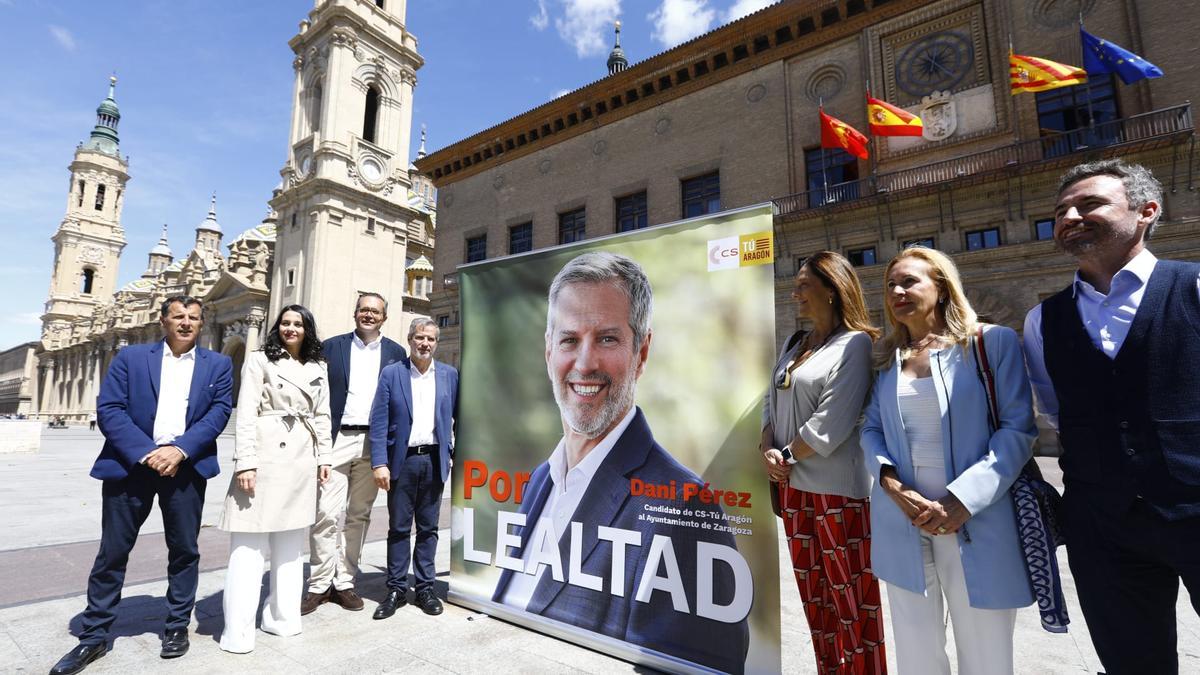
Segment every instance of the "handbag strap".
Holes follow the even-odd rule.
[[[977,374],[984,388],[988,406],[988,419],[992,430],[998,429],[1000,420],[998,410],[994,376],[988,361],[984,340],[983,328],[981,324],[976,326],[976,332],[971,341],[975,357]]]

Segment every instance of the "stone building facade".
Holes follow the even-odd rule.
[[[289,152],[265,219],[223,245],[224,230],[217,220],[215,195],[187,256],[174,258],[164,229],[141,277],[117,289],[118,268],[125,239],[120,217],[126,183],[130,178],[129,159],[120,155],[114,78],[89,140],[76,148],[66,214],[54,237],[55,259],[41,340],[0,353],[0,414],[21,412],[35,417],[80,422],[93,412],[101,380],[117,351],[125,345],[160,340],[159,307],[165,298],[183,294],[203,299],[205,324],[198,344],[233,357],[236,387],[245,353],[258,349],[275,314],[286,304],[302,303],[314,311],[324,337],[352,329],[353,306],[360,291],[381,292],[389,301],[388,336],[401,339],[412,316],[428,316],[435,228],[435,189],[408,161],[414,71],[421,65],[414,38],[404,27],[405,3],[400,0],[318,0],[290,43],[297,56]]]
[[[883,267],[901,247],[919,242],[951,253],[961,267],[969,295],[986,320],[1020,329],[1026,309],[1069,283],[1074,265],[1050,242],[1055,182],[1066,167],[1088,159],[1117,156],[1150,166],[1166,188],[1165,216],[1151,248],[1161,256],[1200,260],[1200,206],[1196,193],[1198,165],[1190,100],[1200,98],[1200,69],[1179,30],[1189,20],[1168,0],[786,0],[631,66],[614,68],[604,78],[442,149],[416,163],[437,185],[440,226],[431,314],[444,327],[439,355],[454,363],[459,355],[457,265],[771,200],[775,204],[777,340],[782,341],[798,327],[791,299],[791,279],[803,257],[822,248],[841,252],[856,262],[877,322],[881,322]],[[1037,94],[1009,95],[1009,35],[1015,52],[1081,65],[1078,21],[1081,15],[1088,31],[1122,45],[1162,67],[1167,76],[1126,86],[1110,76],[1093,77],[1091,83]],[[869,161],[820,148],[818,107],[867,133],[865,96],[870,93],[921,116],[926,128],[922,138],[872,138]]]

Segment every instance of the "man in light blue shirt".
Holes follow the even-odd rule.
[[[1157,259],[1146,247],[1161,214],[1162,188],[1147,169],[1113,159],[1078,165],[1063,175],[1056,202],[1054,241],[1080,264],[1072,285],[1030,310],[1025,321],[1024,345],[1038,411],[1059,433],[1065,489],[1062,518],[1071,569],[1094,645],[1107,673],[1178,673],[1175,608],[1180,580],[1191,590],[1193,607],[1200,611],[1200,264]]]

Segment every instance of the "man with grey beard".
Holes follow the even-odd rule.
[[[752,585],[731,533],[695,526],[700,523],[724,523],[720,506],[684,498],[686,484],[702,486],[706,483],[655,442],[642,411],[634,405],[636,383],[644,371],[651,344],[652,289],[640,265],[627,257],[601,252],[578,255],[559,272],[550,286],[545,347],[547,371],[562,420],[563,436],[551,456],[532,473],[521,507],[526,525],[519,529],[521,570],[504,569],[492,599],[497,602],[726,672],[742,672],[749,640],[745,612],[732,612],[715,619],[704,615],[704,607],[731,607],[753,589],[736,587]],[[570,581],[539,563],[546,547],[556,545],[563,561],[572,560]],[[663,508],[695,513],[683,527],[645,516]],[[642,577],[670,577],[674,573],[680,582],[678,590],[647,589]],[[676,486],[674,497],[648,496],[640,485]],[[717,547],[728,558],[698,563],[698,548]],[[674,554],[662,558],[663,537]],[[700,584],[711,585],[698,598]],[[626,539],[612,539],[619,530]]]
[[[1062,519],[1070,565],[1093,644],[1107,673],[1178,673],[1176,607],[1180,580],[1189,588],[1193,609],[1200,611],[1200,299],[1200,265],[1156,258],[1146,247],[1162,212],[1162,186],[1146,168],[1111,159],[1074,166],[1061,179],[1055,211],[1054,241],[1079,263],[1073,284],[1028,312],[1023,339],[1038,412],[1057,429],[1064,452],[1060,460],[1065,488]]]

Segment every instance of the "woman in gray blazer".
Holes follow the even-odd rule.
[[[774,386],[765,395],[761,447],[767,474],[776,485],[793,565],[808,620],[819,672],[852,672],[863,675],[886,672],[879,587],[870,567],[869,478],[863,462],[857,427],[870,389],[872,340],[880,334],[869,320],[858,279],[851,264],[838,253],[823,251],[808,257],[797,273],[793,295],[798,318],[811,323],[812,329],[795,335],[786,345],[775,368]]]
[[[267,550],[271,551],[270,594],[264,606],[261,629],[283,637],[301,633],[300,603],[303,592],[303,547],[310,526],[315,522],[318,482],[325,483],[330,472],[331,432],[327,370],[312,314],[301,305],[285,306],[267,337],[262,351],[250,353],[242,372],[236,423],[235,473],[227,492],[220,528],[231,532],[231,550],[223,602],[225,625],[219,643],[224,651],[244,653],[254,650],[255,618],[261,592],[261,572]]]

